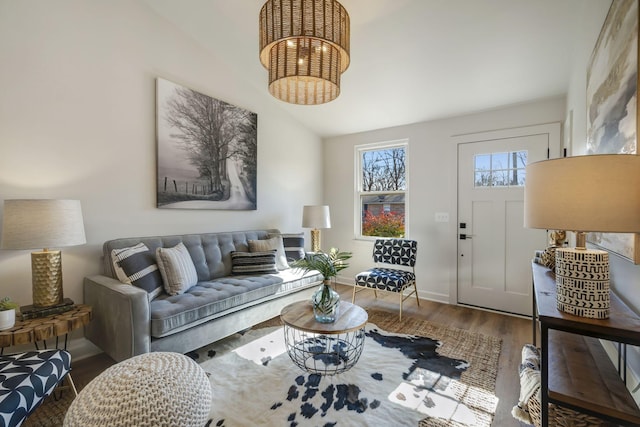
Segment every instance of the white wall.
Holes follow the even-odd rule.
[[[598,14],[602,17],[596,22],[584,22],[584,30],[583,43],[574,51],[575,59],[570,88],[568,94],[567,111],[573,111],[574,122],[573,131],[573,155],[581,155],[586,153],[586,134],[587,128],[586,111],[586,72],[591,54],[610,5],[608,0],[597,4],[590,3],[583,7],[598,7]],[[640,265],[635,265],[626,259],[611,253],[610,257],[611,285],[621,297],[640,314]],[[585,16],[592,16],[594,13],[586,13]]]
[[[179,32],[142,3],[126,0],[92,1],[0,0],[0,199],[19,198],[79,198],[83,206],[87,245],[63,249],[64,295],[81,303],[83,276],[99,273],[102,242],[109,239],[130,236],[236,230],[275,227],[287,232],[300,231],[302,205],[320,203],[322,195],[322,169],[320,163],[308,160],[322,156],[321,139],[276,108],[266,89],[259,92],[237,78],[237,72]],[[156,160],[155,147],[155,79],[159,76],[258,113],[258,211],[162,210],[155,207]],[[31,304],[31,279],[29,251],[0,250],[0,297],[8,295],[22,305]]]
[[[583,8],[592,7],[598,7],[599,20],[591,22],[583,21],[583,43],[574,50],[575,59],[571,77],[571,85],[568,92],[567,112],[573,111],[573,145],[571,153],[575,155],[582,155],[586,153],[587,110],[586,105],[586,70],[601,27],[604,22],[610,4],[609,0],[598,3],[583,4]],[[636,313],[640,314],[640,265],[636,265],[628,260],[610,252],[611,287]],[[632,388],[640,378],[640,348],[629,347],[628,352],[628,364],[635,377],[631,376],[628,383]],[[615,361],[618,356],[612,346],[606,346]],[[634,395],[636,402],[640,402],[640,392]],[[594,13],[585,13],[585,16],[592,16]]]
[[[341,279],[346,283],[352,283],[355,273],[371,266],[371,241],[358,240],[354,238],[354,205],[355,145],[403,139],[408,139],[409,179],[408,225],[409,237],[419,242],[419,261],[416,267],[417,285],[421,297],[455,304],[457,230],[456,226],[457,206],[457,146],[451,137],[456,135],[564,121],[565,97],[558,97],[465,116],[337,137],[325,140],[324,149],[324,201],[331,207],[332,228],[322,232],[325,245],[355,252],[350,267],[342,272]],[[434,218],[435,212],[449,212],[450,223],[436,223]]]

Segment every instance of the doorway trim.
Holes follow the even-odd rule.
[[[543,124],[472,133],[452,135],[451,138],[456,151],[456,169],[455,186],[456,192],[454,204],[455,206],[455,220],[450,223],[453,230],[452,238],[456,240],[455,247],[450,264],[453,269],[453,279],[449,285],[449,304],[458,305],[458,270],[457,266],[458,248],[457,219],[459,214],[458,185],[458,148],[459,144],[487,141],[491,140],[545,134],[549,136],[549,158],[556,158],[561,157],[561,148],[562,144],[561,131],[561,121]]]

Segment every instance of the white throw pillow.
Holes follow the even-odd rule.
[[[164,284],[165,291],[170,295],[176,295],[181,294],[198,283],[197,273],[189,252],[182,242],[179,244],[171,248],[157,248],[156,253],[157,263],[161,273]]]
[[[272,250],[276,250],[276,268],[280,271],[285,270],[290,268],[287,262],[282,237],[278,235],[268,239],[254,240],[249,240],[248,243],[250,252],[262,252]]]

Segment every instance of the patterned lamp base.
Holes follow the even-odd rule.
[[[605,319],[609,317],[610,302],[609,271],[609,260],[607,251],[595,250],[580,250],[572,248],[557,248],[556,252],[555,269],[557,290],[556,294],[558,310],[578,316],[590,318]]]
[[[318,229],[312,229],[310,233],[311,237],[311,248],[312,252],[320,252],[321,250],[321,243],[320,230]]]
[[[40,252],[32,252],[31,256],[32,266],[32,277],[33,305],[37,307],[48,307],[60,304],[63,300],[62,274],[61,261],[61,251],[42,251]]]

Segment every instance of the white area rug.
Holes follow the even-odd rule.
[[[458,359],[443,356],[440,352],[442,343],[416,336],[388,333],[369,323],[364,349],[360,359],[353,369],[337,376],[322,377],[304,372],[293,363],[286,352],[282,327],[275,327],[252,330],[242,335],[237,335],[199,350],[197,360],[208,374],[213,388],[213,402],[209,426],[226,427],[263,425],[270,426],[418,426],[419,421],[429,418],[420,425],[447,426],[490,426],[498,399],[494,396],[495,374],[492,386],[485,390],[472,380],[470,385],[464,382],[466,371],[480,368],[484,372],[497,369],[497,354],[492,361],[496,366],[473,366],[473,359],[480,360],[486,357],[487,349],[475,342],[469,343],[473,349],[483,353],[463,359],[453,352]],[[471,334],[474,340],[484,340],[486,346],[496,346],[499,355],[501,341],[497,338]],[[455,330],[451,340],[465,338],[467,331]]]

